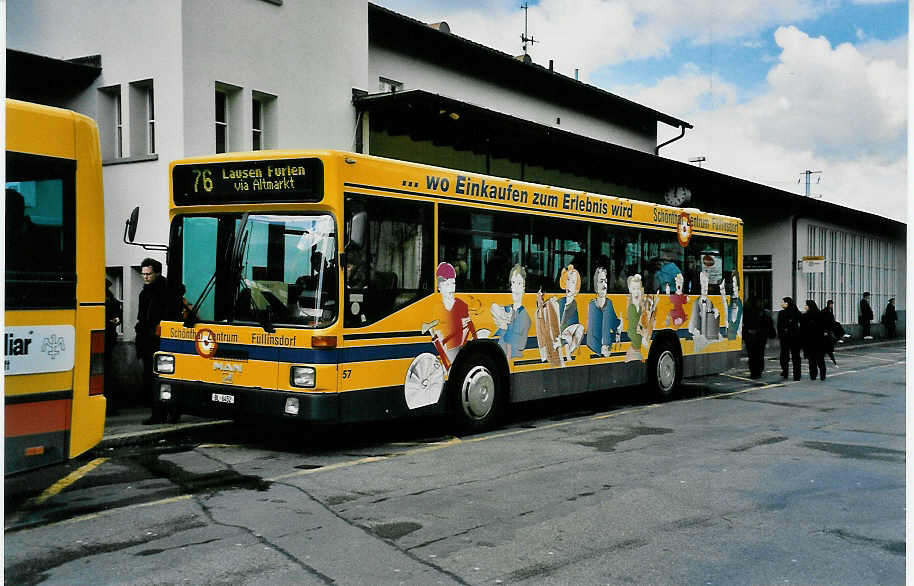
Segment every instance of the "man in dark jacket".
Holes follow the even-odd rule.
[[[801,347],[800,330],[800,313],[792,297],[784,297],[781,304],[782,308],[777,317],[777,331],[780,344],[780,354],[781,374],[782,378],[788,378],[788,369],[792,361],[793,367],[793,380],[801,380],[801,364],[800,351]]]
[[[896,334],[896,329],[897,313],[895,309],[895,299],[893,296],[888,302],[882,317],[882,322],[884,325],[887,338],[894,338]]]
[[[872,309],[869,302],[870,292],[864,292],[861,300],[859,306],[858,322],[861,328],[861,334],[864,340],[869,340],[873,339],[870,333],[870,324],[874,316]]]
[[[743,337],[746,347],[750,378],[759,379],[764,371],[764,352],[768,337],[774,337],[774,327],[771,317],[761,306],[759,299],[751,296],[746,302],[743,315]]]
[[[826,378],[826,367],[824,358],[826,343],[826,326],[822,314],[814,300],[807,300],[801,319],[801,337],[803,350],[809,364],[810,379],[815,381],[818,376],[823,382]]]
[[[139,295],[137,322],[135,328],[136,336],[135,341],[138,357],[143,361],[143,392],[145,400],[152,403],[151,416],[142,423],[146,425],[166,422],[165,406],[158,400],[153,369],[154,353],[158,350],[160,338],[159,325],[162,319],[167,318],[170,306],[170,294],[166,278],[161,275],[162,265],[156,259],[146,258],[141,262],[141,271],[144,281],[144,286]]]

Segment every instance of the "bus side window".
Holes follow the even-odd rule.
[[[362,327],[375,322],[432,292],[433,259],[432,252],[433,241],[432,230],[433,207],[430,203],[348,194],[345,203],[346,248],[345,297],[342,309],[345,327]],[[362,234],[355,234],[355,228],[361,225]]]
[[[479,210],[470,207],[447,205],[440,205],[439,210],[440,231],[438,256],[440,262],[447,262],[454,267],[456,274],[456,286],[458,291],[473,291],[504,292],[508,286],[508,275],[512,266],[522,262],[523,227],[526,222],[511,214]]]

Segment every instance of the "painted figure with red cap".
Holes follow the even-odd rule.
[[[437,266],[436,274],[438,290],[441,295],[442,305],[438,308],[437,325],[439,340],[447,355],[448,362],[452,363],[459,350],[467,340],[476,338],[476,330],[470,318],[467,303],[455,297],[456,287],[456,270],[452,265],[446,262],[442,262]]]

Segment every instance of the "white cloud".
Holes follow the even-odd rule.
[[[902,68],[906,68],[907,63],[908,43],[907,36],[902,36],[895,39],[886,41],[880,40],[871,40],[857,45],[857,48],[864,57],[871,60],[887,60],[892,61]]]
[[[795,22],[814,17],[824,10],[822,3],[814,0],[744,0],[725,2],[718,0],[697,0],[685,3],[665,0],[543,0],[529,7],[529,33],[538,41],[528,50],[537,63],[544,64],[553,58],[556,70],[569,75],[578,67],[584,80],[598,68],[632,59],[668,55],[672,45],[683,40],[694,43],[738,41],[746,37],[757,37],[759,33],[781,22]],[[479,0],[472,2],[397,0],[377,0],[379,4],[424,22],[446,21],[454,34],[513,55],[520,54],[524,17],[518,0]]]
[[[773,36],[780,52],[757,57],[770,66],[765,85],[749,95],[736,84],[688,63],[677,74],[649,86],[616,87],[606,89],[693,123],[696,128],[663,150],[663,155],[685,161],[697,155],[707,156],[707,168],[802,194],[804,185],[795,183],[804,169],[823,170],[822,181],[814,191],[829,200],[902,220],[906,212],[907,38],[879,42],[864,31],[864,42],[834,46],[825,38],[812,38],[796,26],[780,26]],[[679,43],[757,46],[772,27],[787,23],[798,23],[841,8],[839,0],[692,0],[686,3],[663,0],[543,0],[529,9],[529,31],[538,41],[529,52],[539,64],[554,58],[557,70],[571,76],[577,66],[585,80],[597,69],[633,59],[670,56],[671,47]],[[424,22],[447,21],[455,34],[511,54],[520,54],[524,17],[517,0],[482,0],[460,3],[443,0],[374,0]],[[664,125],[660,142],[675,133]]]
[[[802,194],[804,186],[795,184],[804,169],[823,170],[822,181],[813,191],[830,201],[903,220],[906,213],[906,153],[907,71],[894,60],[873,57],[881,51],[865,53],[848,43],[833,47],[824,38],[812,38],[794,27],[780,27],[774,37],[781,50],[778,62],[769,70],[766,89],[758,96],[745,100],[736,86],[715,78],[713,111],[702,107],[708,100],[709,76],[693,66],[650,87],[622,88],[620,93],[694,123],[695,127],[684,139],[665,148],[664,155],[683,161],[698,155],[707,156],[706,168]]]

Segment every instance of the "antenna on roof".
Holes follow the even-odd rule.
[[[522,44],[524,55],[527,55],[527,45],[528,43],[532,44],[538,41],[533,38],[532,36],[528,36],[528,32],[527,19],[529,6],[527,1],[521,7],[524,11],[524,32],[521,36]]]

